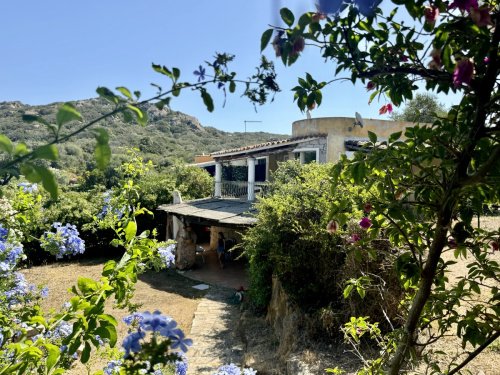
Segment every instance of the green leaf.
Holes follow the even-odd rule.
[[[290,27],[293,25],[295,19],[293,13],[287,8],[282,8],[280,11],[280,13],[281,17],[286,24]]]
[[[356,287],[357,292],[362,299],[364,299],[364,298],[366,294],[366,292],[364,288],[360,286]]]
[[[164,75],[168,76],[168,77],[173,79],[173,75],[172,73],[167,67],[159,65],[153,64],[152,65],[153,69],[157,72]]]
[[[25,155],[30,152],[29,151],[27,145],[23,142],[21,142],[17,144],[16,145],[14,148],[14,156],[20,156]]]
[[[273,29],[268,29],[262,34],[261,39],[261,52],[264,50],[269,43],[271,39],[272,35],[274,31]]]
[[[131,241],[135,236],[137,232],[137,225],[135,221],[129,221],[126,226],[124,232],[125,230],[125,236],[127,241]]]
[[[345,299],[348,298],[354,287],[354,285],[350,284],[348,285],[347,285],[343,292],[343,296]]]
[[[60,350],[58,346],[48,343],[46,343],[45,346],[47,350],[48,354],[47,356],[46,363],[47,372],[50,373],[57,363],[60,357]]]
[[[377,135],[374,133],[370,131],[368,131],[368,135],[369,139],[372,143],[376,143],[377,141]]]
[[[390,135],[388,140],[390,144],[391,143],[397,141],[401,136],[402,135],[402,131],[401,131],[394,133]]]
[[[234,93],[236,89],[236,83],[234,81],[230,81],[229,87],[229,91],[230,93]]]
[[[81,121],[82,117],[80,113],[76,110],[75,106],[71,103],[64,103],[59,109],[56,115],[56,124],[57,124],[59,128],[65,124],[72,121]]]
[[[54,161],[58,160],[59,156],[57,147],[54,145],[45,145],[34,150],[34,154],[36,158]]]
[[[86,294],[95,292],[99,287],[97,283],[92,279],[84,277],[79,277],[77,283],[78,287],[83,294]]]
[[[0,134],[0,150],[9,154],[11,154],[13,150],[13,145],[11,140],[6,136],[2,134]]]
[[[210,94],[205,90],[201,90],[201,95],[204,103],[206,107],[209,112],[213,112],[214,108],[214,105],[213,100]]]
[[[133,98],[131,92],[125,87],[120,86],[115,89],[117,90],[121,93],[126,97],[131,100],[133,100]]]
[[[174,67],[172,70],[172,73],[175,80],[177,80],[180,76],[180,71],[179,69]]]
[[[145,126],[147,123],[147,113],[138,107],[130,104],[127,104],[127,108],[133,111],[133,112],[136,116],[136,118],[139,124],[143,126]]]
[[[87,342],[85,342],[85,345],[81,355],[81,362],[84,364],[88,362],[90,358],[91,348],[90,344]]]
[[[118,104],[120,100],[119,100],[118,96],[114,94],[111,90],[105,87],[98,87],[96,90],[97,94],[101,97],[114,104]]]

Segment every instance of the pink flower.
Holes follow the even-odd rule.
[[[469,85],[472,79],[474,70],[474,65],[470,59],[465,58],[457,62],[453,75],[453,83],[456,88],[463,84]]]
[[[472,8],[470,11],[470,15],[472,20],[476,25],[480,27],[484,27],[489,25],[493,25],[493,23],[491,19],[490,10],[488,7],[483,6],[479,8]]]
[[[366,229],[370,228],[372,224],[370,219],[367,217],[363,217],[359,223],[359,226],[364,229],[366,230]]]
[[[408,60],[409,60],[407,56],[403,55],[402,54],[400,58],[402,62],[408,62]]]
[[[338,224],[335,220],[331,220],[327,225],[327,226],[326,230],[330,233],[335,233],[338,229]]]
[[[373,208],[371,204],[372,203],[367,202],[367,204],[366,202],[363,209],[365,213],[369,213],[371,212]]]
[[[463,12],[468,11],[472,8],[476,9],[477,7],[478,9],[478,1],[476,0],[455,0],[449,5],[448,9],[452,9],[457,8],[461,10]]]
[[[372,81],[370,81],[367,83],[366,90],[369,91],[373,90],[376,86],[376,84]]]
[[[489,64],[489,59],[490,61],[489,57],[485,57],[483,61],[485,65]]]
[[[389,104],[382,106],[379,110],[379,114],[383,114],[390,113],[388,114],[392,113],[393,109],[392,105],[390,102]]]
[[[426,6],[424,11],[425,21],[428,25],[434,26],[438,18],[440,13],[438,8],[433,6]]]
[[[292,47],[292,54],[298,54],[304,50],[305,46],[305,41],[303,37],[299,37],[295,39],[295,40]]]
[[[357,242],[362,239],[361,238],[358,234],[354,233],[348,238],[348,242],[350,243],[354,243]]]

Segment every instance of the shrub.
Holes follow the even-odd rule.
[[[349,316],[370,310],[363,308],[378,296],[377,280],[355,288],[364,298],[355,293],[348,301],[344,297],[344,290],[349,282],[355,283],[354,277],[361,272],[372,275],[393,273],[391,268],[385,268],[392,253],[387,249],[383,251],[375,250],[376,244],[365,229],[372,225],[368,217],[363,218],[363,210],[368,201],[369,193],[362,189],[332,183],[330,176],[332,165],[307,164],[303,166],[294,161],[282,164],[275,173],[269,196],[261,199],[257,204],[258,211],[257,224],[244,235],[244,247],[249,258],[251,283],[250,296],[257,307],[264,308],[269,302],[271,291],[271,278],[273,274],[277,276],[290,299],[307,312],[334,311],[337,318],[333,324],[336,328]],[[372,317],[383,317],[382,308],[379,303],[373,303]],[[392,293],[398,286],[397,278],[389,289]],[[328,223],[333,219],[339,221],[334,226]],[[392,316],[397,315],[395,306],[391,310]]]

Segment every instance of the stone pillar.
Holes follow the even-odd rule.
[[[186,225],[187,226],[181,227],[176,238],[177,243],[176,250],[176,255],[175,264],[177,269],[183,270],[191,268],[195,264],[196,260],[196,235],[190,226]]]
[[[305,154],[302,150],[299,154],[299,161],[301,165],[305,164]]]
[[[247,158],[248,181],[248,186],[247,197],[248,201],[254,201],[255,199],[255,167],[256,159],[252,157]]]
[[[216,162],[215,165],[215,189],[214,196],[219,198],[222,197],[222,163],[220,162]]]
[[[174,215],[172,215],[172,233],[173,239],[177,238],[177,237],[179,230],[183,225],[183,223]],[[180,192],[176,190],[174,190],[172,194],[173,196],[173,204],[179,204],[183,203],[183,201]]]

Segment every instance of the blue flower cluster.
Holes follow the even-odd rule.
[[[0,224],[0,276],[4,276],[12,271],[16,266],[18,261],[24,257],[23,249],[21,244],[11,243],[13,242],[8,241],[8,230]]]
[[[167,268],[172,268],[175,264],[175,254],[174,254],[176,246],[175,244],[171,244],[166,247],[160,247],[158,248],[158,252],[163,261]]]
[[[186,375],[187,373],[188,368],[188,364],[186,356],[185,357],[184,353],[180,353],[181,360],[176,361],[175,364],[175,375]]]
[[[243,369],[243,373],[239,367],[232,363],[231,364],[222,366],[212,375],[256,375],[257,373],[256,371],[251,368],[247,368]]]
[[[17,185],[23,192],[28,193],[33,193],[38,191],[38,187],[36,183],[20,183]]]
[[[106,375],[110,375],[119,374],[121,365],[122,365],[122,361],[120,360],[113,360],[109,362],[103,370],[104,374]]]
[[[119,208],[115,207],[113,207],[112,200],[112,191],[106,191],[103,195],[103,200],[104,204],[102,208],[100,213],[97,216],[97,218],[102,220],[103,219],[111,212],[112,213],[116,216],[118,220],[122,218],[126,210],[126,207]]]
[[[75,226],[70,224],[63,225],[56,221],[52,226],[56,231],[55,233],[51,232],[45,232],[42,241],[42,247],[47,251],[56,256],[57,260],[67,255],[83,254],[85,250],[85,242],[79,237],[79,233]]]
[[[151,313],[147,311],[143,313],[137,313],[126,317],[122,320],[128,324],[134,323],[137,327],[137,331],[131,332],[124,340],[122,344],[127,356],[132,352],[133,353],[139,352],[141,348],[140,340],[144,339],[145,336],[148,331],[165,337],[171,340],[171,349],[179,349],[184,352],[188,351],[188,346],[192,346],[192,340],[186,338],[182,330],[177,328],[177,323],[170,317],[163,315],[158,311]]]

